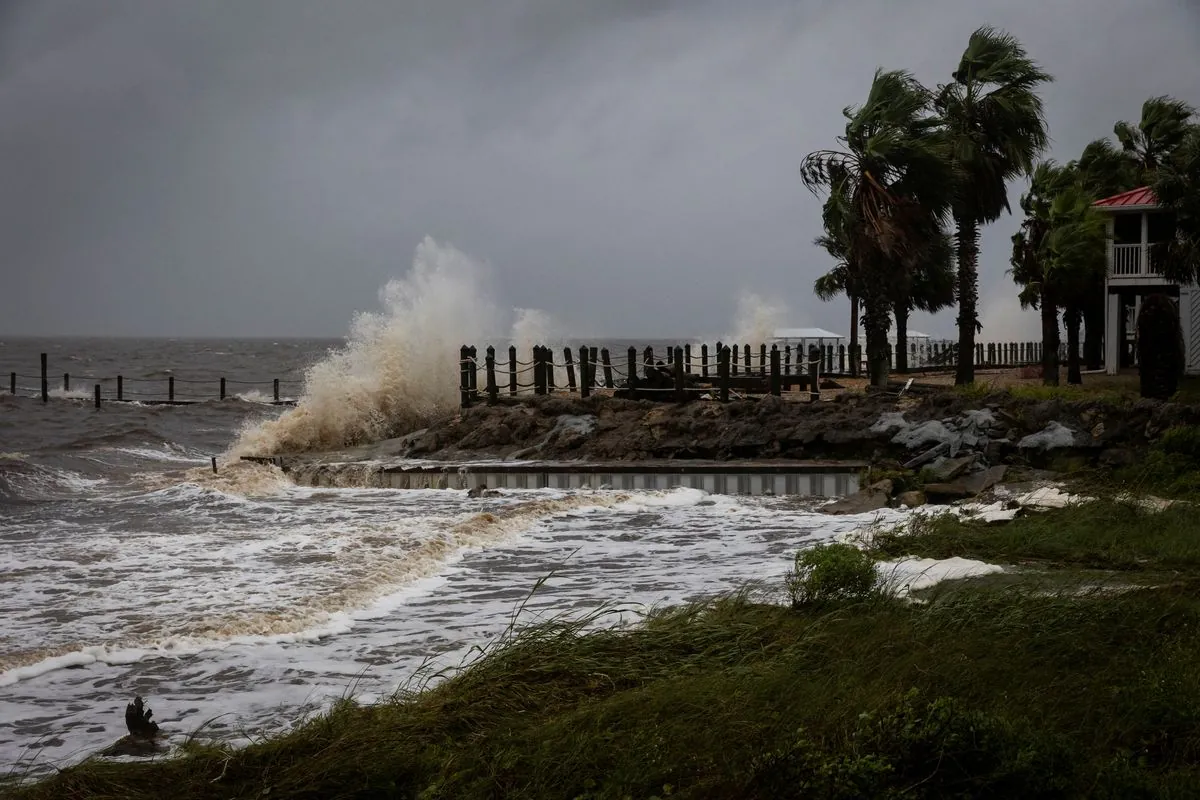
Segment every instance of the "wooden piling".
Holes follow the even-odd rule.
[[[580,375],[580,394],[581,398],[586,398],[590,396],[592,383],[591,374],[591,370],[589,364],[589,349],[585,346],[580,346],[579,351]]]
[[[219,394],[219,398],[222,402],[226,399],[227,393],[226,377],[220,377]],[[122,380],[121,376],[118,376],[118,399],[121,399],[122,387]]]
[[[175,377],[171,375],[168,379],[168,399],[172,404],[175,400]]]
[[[10,394],[16,395],[17,391],[17,372],[10,372]]]
[[[478,371],[477,352],[477,348],[472,345],[469,349],[469,361],[468,365],[469,387],[473,400],[477,395],[477,375]]]
[[[688,375],[693,373],[692,362],[691,344],[684,344],[683,353],[685,367],[685,371]]]
[[[542,346],[535,345],[532,350],[533,382],[534,395],[545,395],[545,387],[544,362],[542,356]]]
[[[97,410],[101,408],[101,385],[97,383],[94,386],[94,406]]]
[[[572,352],[570,347],[564,347],[563,352],[568,384],[568,391],[572,393],[576,392],[577,388],[576,375]]]
[[[770,353],[770,390],[771,394],[777,397],[781,396],[782,386],[781,361],[781,354],[777,345],[773,344]]]
[[[273,380],[273,399],[275,404],[278,404],[280,401],[280,380],[277,378]]]
[[[217,457],[212,455],[211,460],[211,466],[213,474],[218,474],[217,461]]]
[[[674,350],[674,372],[675,394],[677,402],[686,402],[686,390],[683,354],[683,349],[677,346]]]
[[[838,345],[838,375],[844,375],[846,371],[846,349],[845,345]]]
[[[719,381],[720,375],[720,368],[719,366],[725,346],[719,339],[715,344],[714,358],[716,362],[716,376]]]
[[[508,364],[509,372],[509,392],[510,396],[515,396],[518,392],[518,379],[517,350],[515,346],[510,346],[508,351],[509,355],[509,360]]]
[[[40,382],[41,398],[43,403],[48,402],[48,362],[46,353],[40,353],[40,364],[41,368],[40,377]]]
[[[469,408],[470,404],[469,381],[467,374],[467,357],[469,351],[467,345],[460,346],[460,406],[464,409]]]
[[[636,347],[630,346],[627,351],[627,384],[630,399],[636,399],[637,395],[638,374],[637,365],[637,352]]]
[[[653,347],[647,346],[643,352],[643,374],[648,378],[655,365]]]
[[[498,402],[498,388],[496,375],[495,354],[495,346],[488,345],[486,352],[486,388],[489,404],[494,405]]]
[[[730,369],[731,375],[737,375],[739,370],[739,348],[737,345],[733,345],[730,349]]]
[[[820,362],[818,349],[814,346],[809,348],[808,368],[810,391],[810,402],[817,402],[820,396],[819,384]]]
[[[719,392],[720,400],[723,404],[729,402],[730,396],[731,372],[731,349],[727,346],[723,346],[718,349],[717,357],[718,361]]]
[[[790,344],[785,346],[784,351],[784,359],[783,370],[785,375],[791,375],[792,369],[792,348]]]
[[[545,363],[545,377],[547,394],[553,393],[556,387],[556,377],[553,359],[553,350],[548,346],[543,346],[542,351]]]
[[[702,344],[701,349],[701,377],[706,380],[709,376],[709,352],[707,344]]]
[[[63,389],[64,393],[68,393],[70,390],[70,377],[69,373],[63,373]]]
[[[666,363],[668,366],[672,366],[674,362],[674,348],[668,347],[666,350]]]
[[[744,363],[745,374],[749,376],[753,374],[752,365],[751,348],[749,344],[743,345]]]
[[[767,377],[769,368],[768,361],[768,349],[766,343],[761,343],[759,355],[760,377]]]
[[[591,382],[591,388],[598,388],[599,384],[597,365],[599,362],[599,351],[597,347],[593,346],[589,348],[589,375]]]
[[[610,358],[610,353],[607,348],[603,348],[600,352],[603,370],[604,380],[604,387],[607,389],[615,389],[613,374],[613,370]]]

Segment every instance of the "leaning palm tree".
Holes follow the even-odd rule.
[[[846,259],[859,281],[871,383],[878,387],[886,386],[888,377],[887,334],[895,289],[907,262],[927,241],[922,225],[930,217],[943,216],[949,207],[952,174],[943,139],[929,114],[931,95],[906,71],[877,71],[864,105],[843,111],[847,119],[844,136],[838,137],[843,149],[809,153],[802,165],[802,180],[815,193],[829,191],[824,213],[826,232],[832,237],[844,236]]]
[[[952,238],[946,234],[939,220],[930,219],[925,230],[927,239],[922,246],[913,250],[912,257],[908,259],[892,305],[896,326],[896,367],[903,373],[913,366],[908,363],[908,319],[913,310],[935,313],[953,305],[955,280]]]
[[[1082,384],[1079,347],[1083,311],[1091,290],[1098,280],[1102,281],[1106,270],[1106,232],[1104,218],[1093,208],[1093,196],[1076,183],[1060,191],[1050,204],[1047,234],[1043,241],[1043,260],[1046,282],[1063,305],[1068,343],[1068,384]]]
[[[1158,169],[1152,188],[1158,200],[1170,211],[1175,223],[1174,236],[1160,247],[1154,257],[1162,266],[1164,277],[1186,284],[1200,282],[1200,124],[1191,126],[1182,140]]]
[[[958,176],[952,209],[957,235],[959,357],[956,384],[973,383],[975,334],[980,329],[977,310],[978,280],[979,226],[997,220],[1008,208],[1007,181],[1032,171],[1034,159],[1048,146],[1048,136],[1042,102],[1036,91],[1050,79],[1013,36],[985,26],[973,33],[949,84],[938,88],[935,107],[942,120]]]

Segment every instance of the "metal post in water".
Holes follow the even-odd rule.
[[[40,376],[41,383],[40,385],[42,403],[48,402],[48,361],[46,353],[41,353],[40,356],[41,371]]]
[[[220,380],[219,399],[223,401],[226,399],[226,378],[221,376]]]
[[[64,373],[63,378],[63,389],[64,393],[68,393],[70,390],[70,378],[69,373]]]
[[[123,386],[123,376],[118,374],[117,379],[117,401],[123,401],[124,397]]]
[[[101,384],[95,384],[94,389],[94,405],[96,409],[101,409]]]

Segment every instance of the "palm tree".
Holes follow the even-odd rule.
[[[893,300],[893,312],[896,324],[896,364],[898,371],[908,371],[908,317],[913,310],[935,313],[954,304],[955,274],[953,260],[953,242],[941,227],[940,220],[930,219],[925,233],[929,237],[922,248],[914,250],[913,257],[906,265]]]
[[[1175,235],[1155,256],[1163,266],[1163,273],[1167,278],[1184,283],[1200,283],[1200,124],[1192,125],[1178,145],[1157,171],[1152,188],[1159,202],[1171,212],[1175,223]]]
[[[1102,281],[1107,268],[1105,255],[1106,233],[1105,219],[1093,208],[1093,196],[1074,182],[1055,196],[1050,206],[1048,232],[1043,242],[1043,267],[1047,284],[1063,306],[1068,342],[1068,384],[1081,384],[1079,337],[1085,307],[1096,281]]]
[[[1021,198],[1020,204],[1025,217],[1018,232],[1012,238],[1011,273],[1015,282],[1022,287],[1019,298],[1023,308],[1035,308],[1040,311],[1042,334],[1042,377],[1044,385],[1055,386],[1059,385],[1059,366],[1058,355],[1060,343],[1058,317],[1059,299],[1054,294],[1054,287],[1048,282],[1045,261],[1045,243],[1049,233],[1051,206],[1055,197],[1072,181],[1071,168],[1059,166],[1051,159],[1039,163],[1033,173],[1030,188]]]
[[[977,311],[979,226],[996,220],[1008,210],[1007,181],[1032,171],[1033,163],[1048,145],[1048,133],[1038,89],[1052,77],[1038,66],[1014,37],[987,26],[974,31],[949,84],[939,87],[935,103],[958,174],[953,203],[953,216],[957,231],[959,357],[956,384],[973,383],[975,335],[980,328]]]
[[[856,280],[849,258],[848,247],[845,232],[841,230],[837,218],[831,218],[830,214],[836,214],[836,209],[828,208],[830,201],[826,201],[826,228],[832,232],[815,238],[814,244],[824,249],[836,262],[834,268],[814,281],[814,292],[822,300],[828,302],[844,292],[850,301],[850,324],[849,343],[850,373],[852,377],[857,377],[859,372],[858,345],[859,303],[859,292]]]
[[[930,93],[905,71],[877,71],[866,101],[861,107],[844,109],[847,122],[840,149],[811,152],[802,163],[801,177],[812,192],[829,191],[824,214],[827,235],[844,237],[846,260],[858,280],[867,339],[866,347],[872,385],[885,387],[888,379],[887,334],[895,288],[913,254],[924,250],[928,238],[923,229],[926,219],[942,217],[949,205],[952,176],[942,137],[928,111],[931,103]]]
[[[1158,96],[1146,100],[1143,105],[1139,122],[1135,125],[1125,121],[1118,122],[1114,127],[1114,132],[1125,156],[1141,172],[1143,180],[1153,176],[1160,166],[1183,141],[1187,135],[1195,109],[1186,103],[1167,96]]]

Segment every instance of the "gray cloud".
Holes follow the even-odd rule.
[[[1121,118],[1135,118],[1145,97],[1165,93],[1200,102],[1200,15],[1188,0],[993,0],[678,2],[519,0],[259,0],[255,2],[162,0],[8,2],[0,17],[0,331],[16,334],[340,335],[354,310],[373,307],[379,286],[407,270],[415,246],[429,233],[493,264],[501,306],[543,307],[589,334],[645,336],[725,330],[741,289],[787,302],[792,322],[844,329],[845,304],[815,301],[810,284],[830,264],[810,243],[819,229],[819,202],[801,186],[796,168],[807,151],[831,145],[842,124],[841,107],[861,101],[875,67],[907,67],[928,83],[946,80],[971,30],[988,22],[1015,33],[1058,79],[1045,93],[1058,158],[1068,159]],[[983,241],[985,337],[1030,336],[1037,322],[1020,314],[1006,269],[1013,218],[987,228]],[[953,311],[912,323],[935,334],[952,331]]]

